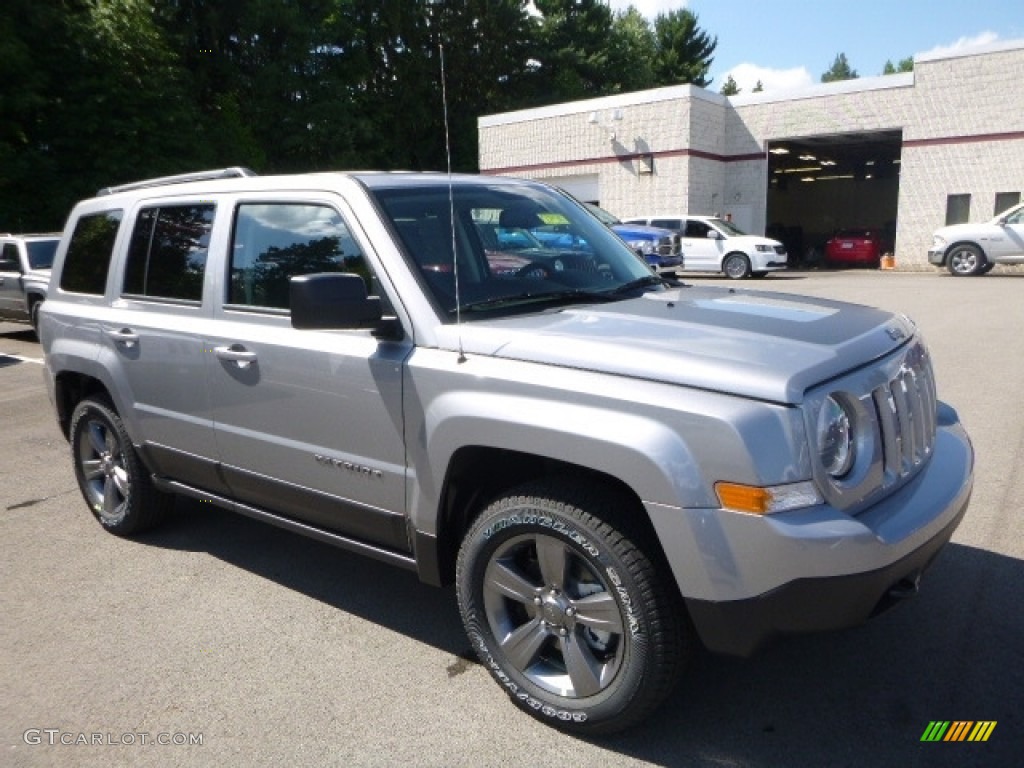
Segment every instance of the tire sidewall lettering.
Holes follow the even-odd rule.
[[[586,553],[595,558],[601,558],[600,550],[586,537],[577,530],[568,525],[563,521],[547,515],[532,513],[513,513],[496,521],[482,532],[483,539],[488,540],[502,531],[517,525],[536,526],[548,529],[565,536],[571,541],[581,547]]]

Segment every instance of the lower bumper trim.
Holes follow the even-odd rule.
[[[687,599],[686,606],[704,645],[713,652],[739,656],[749,656],[770,639],[778,635],[833,630],[856,626],[915,593],[922,573],[929,567],[961,521],[969,503],[968,497],[947,526],[916,550],[890,565],[873,571],[825,578],[799,579],[759,596],[743,600],[722,602]]]

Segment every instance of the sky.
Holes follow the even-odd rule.
[[[659,13],[686,8],[696,15],[699,29],[718,39],[711,68],[709,90],[718,91],[731,73],[743,93],[749,93],[760,79],[766,91],[792,89],[819,83],[821,74],[829,69],[840,52],[844,53],[851,67],[862,77],[880,76],[887,59],[896,64],[899,60],[924,53],[936,53],[999,42],[1024,41],[1024,7],[1019,0],[974,0],[964,3],[947,0],[608,0],[613,10],[624,10],[632,5],[651,20]]]

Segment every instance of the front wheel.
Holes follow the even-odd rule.
[[[955,276],[969,276],[983,274],[987,261],[984,255],[978,247],[970,244],[961,244],[954,247],[949,253],[947,259],[948,271]]]
[[[173,497],[157,490],[135,452],[130,439],[117,412],[106,398],[97,396],[84,399],[75,408],[71,419],[70,438],[76,477],[81,491],[91,511],[107,531],[123,536],[138,533],[157,525],[173,502]]]
[[[456,581],[461,614],[471,643],[484,666],[520,708],[540,720],[565,730],[591,734],[615,732],[644,719],[670,692],[692,642],[677,594],[637,542],[619,530],[613,521],[630,506],[626,500],[571,483],[537,483],[500,498],[484,510],[465,537],[458,557]]]
[[[723,262],[722,269],[725,275],[731,279],[743,279],[751,276],[751,265],[749,260],[746,255],[738,253],[734,253],[726,256]]]

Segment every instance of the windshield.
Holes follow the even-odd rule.
[[[712,219],[708,222],[714,225],[714,226],[728,236],[744,236],[747,234],[730,222],[722,219]]]
[[[30,268],[35,269],[46,269],[51,268],[59,239],[47,240],[27,241],[26,245]]]
[[[378,186],[372,190],[398,236],[408,260],[441,311],[451,320],[457,311],[468,312],[464,320],[494,312],[533,311],[545,304],[612,300],[660,283],[649,267],[615,235],[571,198],[543,185],[524,182],[460,177],[451,184]]]

